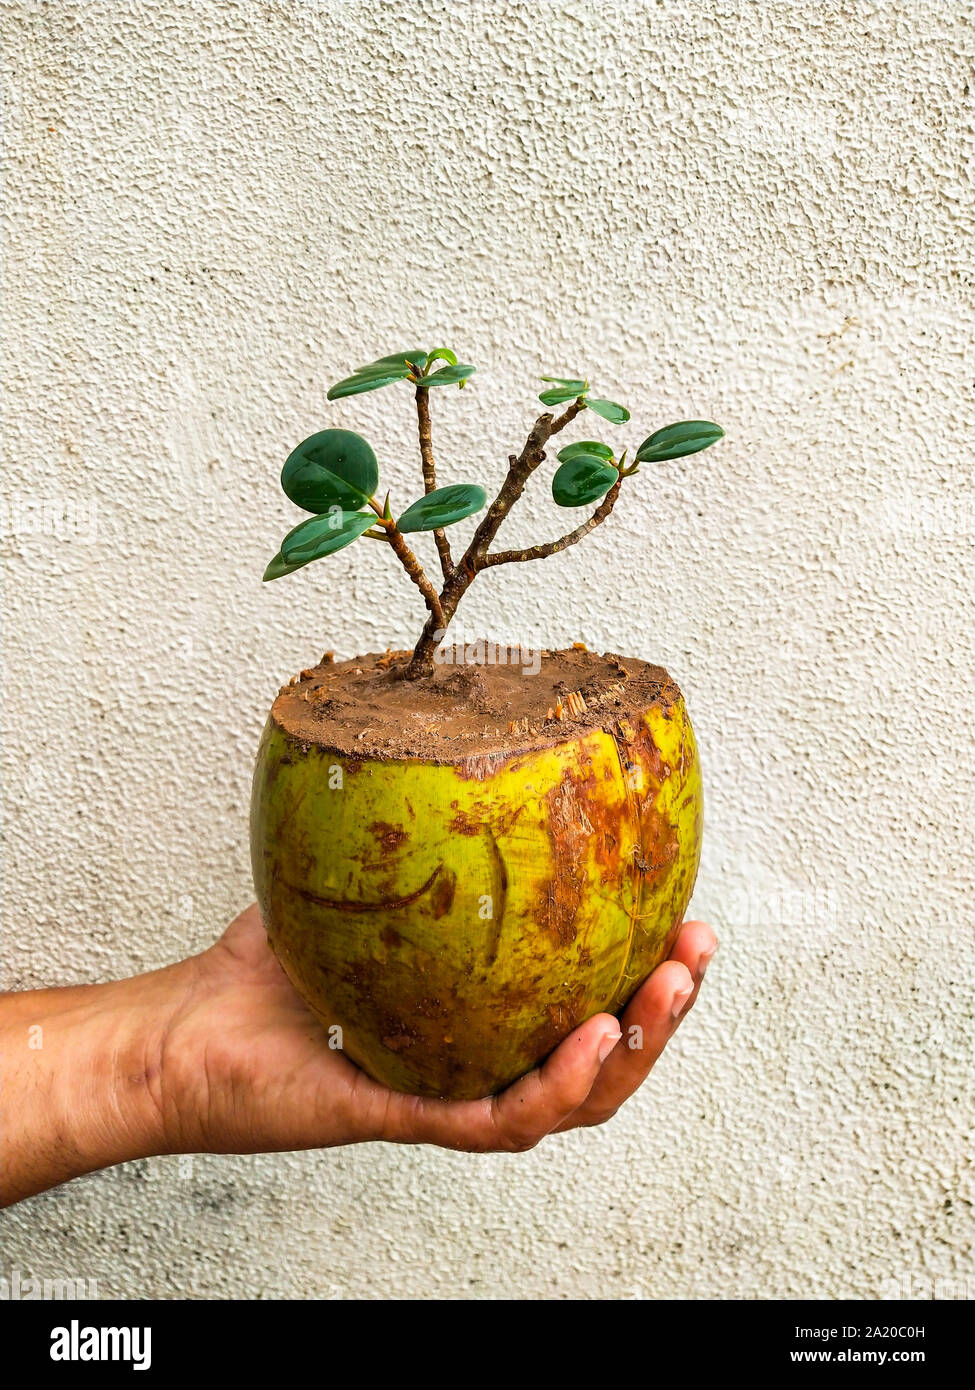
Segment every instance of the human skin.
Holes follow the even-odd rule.
[[[539,1066],[496,1097],[453,1103],[397,1093],[375,1082],[328,1043],[327,1035],[294,991],[270,951],[258,910],[252,905],[204,952],[160,970],[116,982],[5,994],[0,999],[0,1197],[6,1206],[86,1173],[137,1158],[160,1154],[270,1152],[374,1141],[428,1144],[474,1152],[521,1152],[551,1133],[604,1123],[640,1085],[692,1004],[717,943],[709,925],[685,922],[671,954],[637,992],[620,1020],[603,1012],[581,1025]]]

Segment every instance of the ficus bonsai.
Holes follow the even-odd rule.
[[[561,414],[544,413],[537,418],[520,453],[510,455],[505,480],[462,556],[455,562],[445,528],[485,508],[488,493],[478,484],[439,485],[433,451],[429,394],[432,388],[455,385],[462,390],[477,368],[459,362],[450,348],[429,351],[401,352],[379,358],[333,385],[327,393],[329,401],[405,382],[414,388],[424,492],[394,519],[388,491],[381,505],[378,458],[364,437],[344,429],[325,429],[304,440],[288,457],[281,474],[281,487],[291,501],[313,515],[290,530],[263,576],[272,581],[342,549],[363,537],[388,545],[422,595],[430,616],[402,673],[411,680],[432,672],[435,652],[471,583],[483,570],[506,564],[547,558],[582,540],[612,513],[624,481],[638,472],[640,463],[662,462],[704,450],[724,435],[720,427],[708,421],[686,420],[660,428],[643,440],[628,467],[626,448],[618,457],[612,445],[592,440],[574,442],[558,451],[559,465],[550,482],[556,504],[569,509],[600,503],[586,520],[555,540],[519,549],[491,550],[498,531],[536,469],[545,461],[547,442],[586,409],[614,425],[628,423],[630,411],[613,401],[591,396],[588,379],[545,376],[539,399],[545,406],[567,406]],[[444,582],[438,590],[403,537],[421,531],[433,532]]]
[[[490,504],[481,485],[439,483],[431,440],[430,391],[465,384],[476,370],[443,348],[392,354],[360,368],[328,390],[332,400],[405,382],[414,392],[424,493],[401,509],[381,487],[376,453],[360,435],[327,428],[301,443],[286,460],[280,480],[288,498],[311,515],[290,530],[263,577],[277,579],[366,537],[388,546],[423,596],[429,616],[412,653],[387,651],[336,663],[330,653],[281,688],[268,717],[256,764],[251,806],[251,844],[255,883],[270,943],[291,980],[328,1031],[329,1042],[394,1089],[461,1099],[490,1094],[531,1068],[580,1023],[599,1011],[618,1013],[671,947],[693,889],[702,839],[701,778],[694,735],[679,688],[665,671],[636,657],[589,653],[581,642],[564,651],[544,651],[532,666],[506,660],[442,662],[438,652],[464,594],[482,570],[552,556],[581,540],[605,520],[640,465],[692,455],[719,440],[723,432],[709,421],[685,420],[650,433],[633,455],[591,438],[561,447],[551,483],[554,500],[564,508],[593,508],[583,521],[556,539],[519,549],[493,549],[499,529],[545,457],[550,440],[586,410],[615,426],[630,420],[625,407],[592,394],[586,378],[545,377],[541,413]],[[419,531],[433,532],[441,577],[433,583],[406,539]],[[453,523],[484,510],[472,539],[456,559],[447,534]]]

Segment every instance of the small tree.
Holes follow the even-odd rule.
[[[556,503],[570,509],[599,503],[585,521],[557,539],[521,549],[490,550],[499,529],[535,470],[545,461],[547,442],[586,409],[615,425],[627,423],[630,413],[618,403],[591,396],[588,379],[547,377],[539,399],[545,406],[566,406],[561,414],[543,413],[536,420],[520,453],[510,455],[505,479],[460,560],[454,561],[445,528],[485,507],[487,495],[483,487],[467,484],[438,487],[432,442],[429,393],[432,388],[455,385],[462,389],[476,368],[458,362],[453,350],[441,348],[432,351],[400,352],[378,359],[330,387],[329,401],[405,381],[414,388],[424,493],[394,520],[388,492],[379,505],[379,470],[375,453],[365,439],[350,430],[328,429],[310,436],[291,453],[282,470],[281,486],[291,501],[313,515],[291,529],[264,573],[264,581],[277,579],[365,537],[388,545],[422,594],[428,610],[428,619],[402,674],[410,680],[433,672],[434,655],[469,586],[482,571],[499,565],[545,558],[572,546],[601,524],[612,512],[624,480],[634,475],[642,462],[660,462],[704,450],[724,435],[720,427],[704,420],[681,421],[658,430],[641,443],[629,467],[625,449],[617,460],[613,447],[591,439],[570,444],[560,450],[551,489]],[[444,580],[438,590],[403,537],[419,530],[433,533]]]

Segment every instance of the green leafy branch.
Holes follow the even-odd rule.
[[[589,396],[589,383],[587,379],[547,377],[540,378],[545,382],[554,384],[539,395],[539,399],[543,404],[552,406],[561,404],[571,400],[583,401],[584,406],[615,425],[629,422],[630,414],[626,407],[605,399],[594,399]]]
[[[360,368],[327,391],[330,401],[404,381],[414,388],[424,492],[394,520],[388,492],[379,505],[379,462],[367,441],[352,431],[331,428],[310,436],[291,453],[282,470],[281,485],[289,499],[312,515],[289,531],[265,572],[264,580],[277,579],[366,537],[388,544],[425,600],[429,617],[403,675],[415,677],[432,671],[433,656],[466,590],[482,570],[507,563],[546,558],[580,541],[611,514],[624,480],[638,473],[640,463],[668,461],[706,449],[724,435],[719,426],[707,421],[682,421],[662,428],[644,440],[628,467],[626,450],[617,458],[611,446],[595,440],[578,441],[561,449],[551,484],[554,501],[566,509],[600,503],[585,521],[556,540],[520,549],[491,551],[499,528],[543,459],[548,441],[587,408],[611,423],[625,423],[631,418],[626,408],[612,401],[590,397],[588,379],[543,377],[549,387],[539,397],[543,404],[568,406],[558,417],[546,412],[535,421],[521,454],[510,456],[507,475],[460,561],[454,563],[445,528],[483,509],[488,497],[482,486],[467,484],[438,487],[433,451],[428,390],[439,385],[464,386],[476,368],[459,362],[451,348],[395,353]],[[420,531],[433,532],[444,577],[439,594],[403,536]]]

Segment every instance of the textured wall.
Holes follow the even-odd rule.
[[[722,421],[729,438],[701,459],[642,473],[609,526],[559,560],[485,576],[467,600],[467,629],[626,650],[664,663],[683,685],[703,749],[709,834],[694,908],[717,924],[723,943],[698,1009],[644,1091],[608,1127],[552,1140],[527,1156],[479,1158],[381,1146],[269,1158],[159,1159],[85,1179],[13,1210],[4,1223],[4,1269],[91,1277],[108,1296],[927,1297],[959,1288],[971,1226],[963,1166],[969,1078],[968,715],[972,525],[962,427],[966,213],[963,153],[968,39],[962,0],[447,4],[13,0],[2,7],[6,38],[6,982],[100,980],[203,947],[250,895],[245,829],[251,758],[276,683],[331,645],[344,654],[410,642],[422,616],[413,590],[379,547],[360,547],[267,588],[259,576],[292,514],[275,477],[287,449],[326,422],[359,428],[373,440],[399,497],[415,492],[414,425],[406,393],[385,392],[324,406],[324,387],[352,364],[413,340],[452,343],[482,369],[469,390],[435,396],[442,477],[492,479],[533,418],[537,373],[582,370],[634,411],[631,443],[668,419],[699,415]],[[546,539],[560,520],[541,485],[511,525],[510,539]]]

